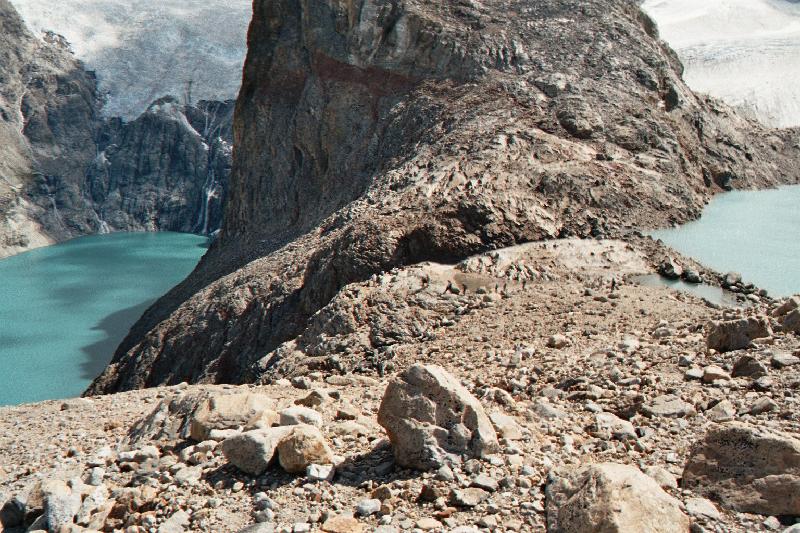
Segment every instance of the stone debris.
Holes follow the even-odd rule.
[[[620,282],[612,293],[601,285],[557,280],[527,287],[531,297],[486,299],[484,291],[450,296],[476,308],[426,341],[430,354],[420,354],[413,343],[399,347],[388,360],[401,371],[379,380],[357,375],[327,376],[325,372],[309,372],[307,379],[252,386],[181,385],[93,399],[62,411],[62,401],[0,409],[0,428],[8,435],[20,435],[22,419],[27,423],[28,438],[0,438],[0,522],[5,530],[47,530],[47,512],[68,531],[181,532],[258,531],[292,533],[296,531],[522,531],[561,531],[626,530],[629,518],[657,505],[658,525],[644,521],[643,531],[684,530],[689,521],[693,530],[743,533],[785,530],[795,513],[796,408],[800,366],[791,359],[800,355],[800,338],[777,328],[771,337],[730,353],[707,349],[703,326],[713,320],[726,322],[749,316],[771,316],[778,305],[767,302],[739,310],[715,309],[697,300]],[[402,455],[434,459],[422,471],[403,462]],[[549,337],[560,332],[572,342],[559,350],[547,347]],[[194,419],[207,426],[208,440],[193,440],[191,428]],[[242,405],[246,413],[224,412],[226,403]],[[733,430],[741,425],[754,435],[745,439]],[[550,316],[570,317],[568,326]],[[733,432],[714,439],[715,430]],[[637,314],[644,301],[649,314]]]

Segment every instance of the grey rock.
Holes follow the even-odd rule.
[[[621,419],[612,413],[602,412],[595,415],[595,430],[601,434],[607,434],[611,437],[619,440],[636,439],[637,435],[633,424],[628,421]]]
[[[495,492],[498,488],[498,484],[497,480],[485,474],[480,474],[473,479],[470,486],[478,488],[485,490],[489,492]]]
[[[16,497],[5,502],[0,510],[0,530],[5,529],[12,529],[23,524],[26,508],[25,503]]]
[[[42,488],[42,492],[44,499],[44,517],[49,529],[56,531],[62,526],[72,523],[75,516],[80,509],[82,501],[81,494],[71,489],[65,482],[58,480],[54,480],[43,483]]]
[[[753,415],[757,415],[774,411],[778,408],[778,404],[771,398],[765,396],[755,401],[751,407],[749,412]]]
[[[518,423],[511,417],[499,412],[492,412],[489,416],[499,436],[511,440],[517,440],[523,438],[522,430]]]
[[[596,531],[624,533],[630,531],[660,533],[688,532],[690,524],[688,517],[681,511],[680,503],[661,489],[657,483],[634,467],[610,463],[602,463],[575,468],[564,468],[551,473],[548,478],[546,489],[548,533],[588,533]]]
[[[363,516],[370,516],[379,512],[381,508],[382,502],[377,499],[367,499],[359,502],[356,506],[356,511],[358,515]]]
[[[490,497],[490,493],[481,488],[475,487],[474,488],[456,489],[452,490],[449,497],[450,504],[460,507],[474,507],[485,501]]]
[[[782,325],[784,330],[785,331],[797,334],[800,334],[800,309],[795,309],[785,316],[782,321]]]
[[[241,428],[249,424],[254,418],[263,416],[265,412],[273,412],[275,401],[263,394],[242,393],[240,394],[225,394],[215,395],[202,402],[192,416],[190,424],[190,434],[192,439],[199,442],[208,440],[212,430],[224,430]]]
[[[721,514],[716,507],[710,500],[703,498],[690,498],[685,501],[686,511],[690,516],[707,518],[713,520],[717,520],[721,518]]]
[[[722,400],[705,413],[708,419],[718,423],[730,421],[735,418],[737,413],[736,409],[729,400]]]
[[[667,258],[659,265],[658,269],[658,273],[664,277],[671,279],[678,279],[682,276],[684,272],[682,267],[672,258]]]
[[[164,522],[158,527],[158,533],[184,533],[190,522],[190,516],[184,511],[178,511],[173,514]]]
[[[734,365],[731,373],[732,377],[751,377],[755,379],[767,375],[768,371],[767,367],[752,355],[743,355],[738,359]]]
[[[779,317],[785,316],[797,309],[800,308],[800,294],[786,299],[773,313],[774,316]]]
[[[711,365],[703,368],[703,377],[702,379],[704,383],[712,383],[719,380],[727,380],[731,377],[726,371],[719,367],[715,365]]]
[[[396,462],[401,466],[422,470],[440,468],[450,454],[483,457],[499,451],[496,433],[480,402],[461,385],[455,378],[440,367],[432,365],[414,365],[389,382],[378,413],[378,421],[386,430],[392,444]]]
[[[786,352],[777,352],[772,356],[771,360],[771,364],[774,368],[779,369],[796,365],[800,364],[800,357],[795,356],[790,354]]]
[[[644,405],[641,411],[648,416],[655,417],[678,418],[695,415],[696,413],[694,406],[673,395],[663,395],[655,398],[651,403]]]
[[[323,424],[323,416],[317,411],[307,407],[299,406],[295,406],[279,411],[281,426],[288,426],[302,424],[311,425],[320,428]]]
[[[749,317],[737,320],[712,322],[708,327],[707,346],[720,352],[725,352],[747,348],[751,342],[755,339],[768,337],[773,335],[767,317]]]
[[[683,279],[689,283],[698,284],[702,283],[703,279],[699,272],[695,270],[691,269],[685,269],[683,273]]]
[[[735,422],[713,427],[692,451],[683,473],[683,486],[699,494],[715,499],[727,508],[742,512],[770,515],[796,515],[800,514],[800,457],[800,440],[778,432]]]
[[[678,489],[678,482],[674,475],[663,467],[656,466],[652,466],[645,469],[645,474],[652,478],[663,488]]]
[[[335,467],[332,465],[326,465],[310,464],[306,470],[306,475],[309,479],[317,481],[332,481],[335,475]]]
[[[566,412],[554,406],[548,402],[542,401],[538,401],[534,403],[533,412],[540,417],[547,419],[559,419],[564,418],[568,415]]]
[[[225,440],[220,445],[223,454],[229,462],[244,472],[253,475],[261,475],[266,471],[272,461],[279,444],[291,431],[291,428],[279,427],[245,432]]]

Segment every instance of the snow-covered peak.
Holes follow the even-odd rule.
[[[78,57],[89,69],[97,72],[101,90],[108,94],[105,115],[132,118],[145,111],[151,102],[166,95],[185,98],[191,82],[191,100],[224,100],[236,97],[241,83],[241,72],[246,52],[246,32],[252,13],[251,0],[57,0],[11,0],[32,31],[39,36],[45,31],[52,31],[65,37]]]
[[[662,36],[678,53],[686,67],[685,79],[693,89],[719,97],[731,104],[749,110],[765,123],[776,126],[800,126],[800,2],[785,0],[645,0],[643,7],[657,22]]]

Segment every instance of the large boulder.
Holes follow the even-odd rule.
[[[574,468],[567,468],[550,474],[546,488],[547,506],[547,531],[553,533],[625,533],[635,531],[639,533],[668,533],[689,532],[690,520],[681,510],[679,502],[663,490],[657,482],[634,467],[620,464],[604,463]]]
[[[275,428],[252,430],[229,438],[222,442],[221,447],[223,454],[229,462],[244,472],[253,475],[261,475],[266,471],[272,461],[279,444],[293,429],[284,426]]]
[[[795,309],[787,314],[782,320],[782,324],[784,331],[789,332],[800,334],[800,309]]]
[[[752,340],[771,336],[772,332],[767,317],[761,316],[757,317],[750,317],[728,321],[715,321],[710,324],[708,329],[707,346],[720,352],[725,352],[747,348]]]
[[[272,411],[275,406],[275,401],[265,395],[248,393],[219,395],[208,398],[202,403],[193,414],[190,427],[190,434],[192,439],[201,442],[208,439],[212,430],[222,430],[242,428],[256,417],[262,415],[266,411]]]
[[[724,506],[737,511],[769,515],[800,515],[800,440],[774,431],[741,423],[712,426],[704,438],[694,448],[683,473],[683,486],[703,495],[717,500]]]
[[[479,401],[462,386],[457,379],[440,367],[433,365],[416,365],[409,368],[389,383],[378,413],[378,421],[386,430],[393,446],[396,462],[401,466],[421,470],[437,468],[443,465],[448,455],[464,455],[482,457],[499,451],[497,436],[490,420]]]

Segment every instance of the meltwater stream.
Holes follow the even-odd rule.
[[[651,236],[660,239],[673,248],[720,272],[736,271],[743,275],[744,280],[767,290],[774,296],[788,296],[800,292],[800,186],[790,186],[772,190],[758,191],[736,191],[717,196],[704,210],[701,219],[676,228],[656,231]]]
[[[61,244],[28,252],[0,261],[0,405],[6,405],[78,396],[109,361],[116,347],[148,306],[189,274],[206,250],[207,238],[199,236],[173,233],[120,233],[80,238]]]

